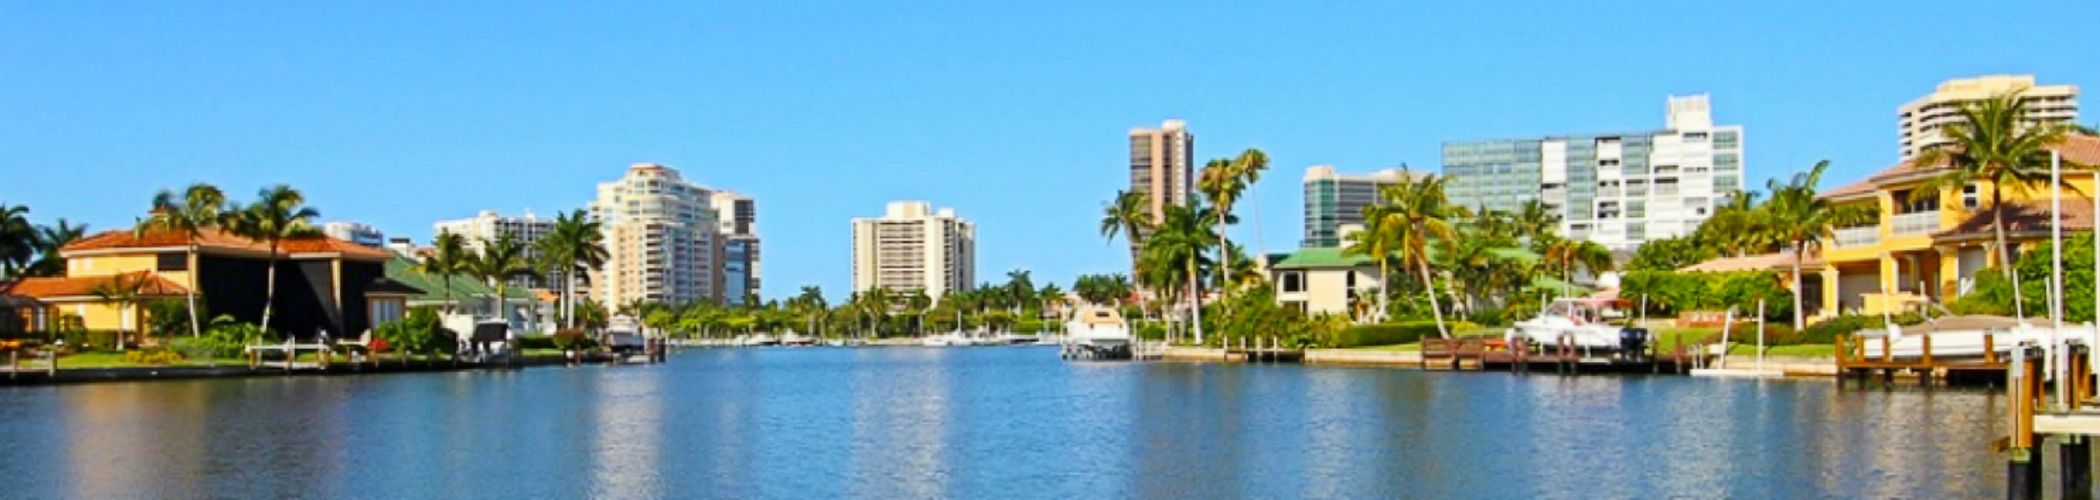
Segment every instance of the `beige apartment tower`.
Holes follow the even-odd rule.
[[[1157,128],[1135,128],[1129,131],[1130,160],[1129,165],[1130,191],[1145,193],[1151,205],[1151,214],[1155,221],[1163,218],[1165,207],[1172,205],[1187,206],[1194,194],[1193,148],[1194,137],[1188,130],[1183,120],[1166,120]],[[1129,235],[1133,262],[1147,234]]]
[[[722,244],[711,190],[684,180],[676,169],[654,164],[632,165],[620,180],[599,184],[598,197],[591,205],[591,214],[603,224],[609,258],[602,268],[591,274],[591,296],[610,310],[638,300],[677,304],[719,300],[722,277],[719,258]]]
[[[972,290],[975,277],[975,225],[958,217],[952,207],[934,211],[929,203],[922,201],[899,201],[887,204],[885,216],[878,218],[857,218],[852,221],[853,237],[853,290],[857,292],[880,288],[896,294],[907,294],[922,290],[937,302],[947,292]]]
[[[1961,120],[1958,109],[1964,103],[1985,99],[2009,92],[2019,91],[2027,106],[2029,124],[2075,124],[2078,117],[2077,87],[2072,85],[2037,86],[2033,75],[1988,75],[1971,78],[1949,80],[1938,85],[1935,92],[1902,105],[1899,109],[1900,158],[1906,160],[1923,151],[1950,144],[1940,130]]]

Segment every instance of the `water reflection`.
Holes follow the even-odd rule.
[[[662,390],[663,371],[650,367],[631,371],[611,372],[597,378],[599,402],[593,404],[595,429],[591,451],[592,498],[658,498],[665,495],[658,474],[662,462],[660,429],[665,425],[662,408],[668,396]]]

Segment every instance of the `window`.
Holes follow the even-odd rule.
[[[1684,142],[1693,143],[1706,142],[1708,138],[1707,133],[1701,132],[1693,132],[1691,133],[1684,133],[1683,138]]]
[[[1288,293],[1300,293],[1305,291],[1304,277],[1302,272],[1293,271],[1281,273],[1279,281],[1283,292]]]
[[[1980,206],[1979,190],[1977,184],[1970,184],[1963,187],[1961,198],[1961,203],[1963,208],[1973,210]]]
[[[167,252],[156,255],[156,270],[160,272],[183,271],[188,271],[188,261],[187,254],[182,252]]]

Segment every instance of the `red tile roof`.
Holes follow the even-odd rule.
[[[1908,160],[1884,169],[1863,179],[1819,194],[1819,198],[1831,198],[1846,197],[1874,191],[1879,186],[1918,174],[1922,174],[1944,169],[1944,163],[1926,167],[1921,167]],[[2052,148],[2060,152],[2064,161],[2085,165],[2100,166],[2100,137],[2077,134],[2066,135],[2065,141]]]
[[[268,243],[253,240],[215,229],[204,229],[194,238],[184,232],[155,230],[141,234],[127,230],[112,230],[78,240],[61,248],[62,253],[112,249],[135,248],[185,247],[194,243],[205,248],[249,251],[265,255],[269,252]],[[347,257],[382,261],[391,257],[386,251],[364,246],[325,236],[307,237],[280,241],[280,253],[287,255],[316,253],[329,254],[341,254]]]
[[[2006,230],[2009,235],[2030,235],[2049,232],[2050,228],[2050,204],[2048,200],[2031,200],[2022,202],[2004,204],[1996,209],[2005,213]],[[1993,237],[1992,224],[1994,209],[1979,209],[1953,228],[1934,234],[1937,239],[1958,239],[1972,237]],[[2071,196],[2067,194],[2062,205],[2061,221],[2066,231],[2087,230],[2094,228],[2095,216],[2090,198]]]
[[[17,296],[44,299],[60,297],[72,297],[95,296],[94,290],[97,286],[115,281],[120,276],[128,280],[144,280],[145,284],[140,291],[141,296],[181,296],[187,293],[186,289],[178,284],[146,270],[111,276],[52,278],[27,278],[19,281],[0,283],[0,296]]]

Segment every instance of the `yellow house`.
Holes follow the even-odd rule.
[[[1802,261],[1804,307],[1813,318],[1827,318],[1846,313],[1870,315],[1911,311],[1930,303],[1946,304],[1973,289],[1976,272],[1999,264],[1992,230],[1991,185],[1986,182],[1914,197],[1913,193],[1932,178],[1947,171],[1944,165],[1922,166],[1906,161],[1860,180],[1819,194],[1819,198],[1840,204],[1859,204],[1873,207],[1879,218],[1875,224],[1836,229],[1834,236],[1821,242],[1822,250]],[[2045,184],[2024,189],[2006,188],[1997,211],[2004,213],[2007,241],[2015,254],[2050,238],[2050,190]],[[2088,172],[2066,173],[2061,224],[2064,231],[2091,230],[2094,226],[2095,173]],[[2074,134],[2055,148],[2067,162],[2100,166],[2100,138]],[[1792,258],[1719,259],[1686,269],[1692,271],[1745,266],[1791,272]]]

